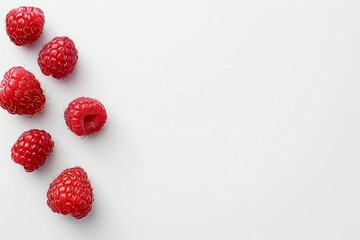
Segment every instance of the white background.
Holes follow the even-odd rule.
[[[132,0],[85,1],[64,0],[60,1],[1,1],[0,12],[3,22],[8,11],[21,5],[36,5],[45,11],[46,25],[41,40],[32,46],[17,47],[7,38],[4,22],[0,30],[0,75],[13,66],[20,65],[33,72],[41,82],[48,98],[44,114],[32,118],[12,116],[0,108],[0,239],[15,239],[204,240],[235,240],[360,239],[360,2],[351,0]],[[92,182],[95,194],[94,209],[88,217],[79,221],[70,217],[52,213],[46,204],[46,193],[50,183],[64,168],[81,165],[87,172]],[[45,129],[51,133],[56,143],[54,152],[44,167],[30,175],[10,159],[10,148],[22,132],[32,128]],[[67,129],[63,117],[64,107],[77,96],[96,97],[107,107],[109,118],[106,126],[100,134],[84,138],[77,137]],[[76,72],[65,82],[42,75],[36,61],[42,45],[54,37],[62,35],[70,36],[78,46],[79,58]]]

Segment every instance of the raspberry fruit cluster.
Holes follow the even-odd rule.
[[[64,170],[51,182],[47,194],[47,205],[53,212],[65,215],[70,215],[77,219],[85,218],[91,210],[94,199],[92,186],[85,170],[81,167],[75,166]],[[0,83],[0,106],[10,114],[30,116],[41,113],[46,103],[46,97],[40,81],[32,73],[21,66],[14,66],[5,73]],[[75,70],[78,59],[78,52],[73,40],[66,36],[57,36],[43,46],[39,53],[37,62],[42,73],[46,76],[51,76],[55,79],[62,80],[70,76]],[[11,148],[11,159],[16,163],[22,166],[26,172],[32,172],[42,167],[52,152],[55,144],[50,133],[41,129],[31,129],[22,133]],[[87,97],[78,97],[69,103],[64,112],[64,120],[70,131],[77,135],[82,137],[98,133],[104,126],[107,120],[107,113],[103,104],[98,99]],[[22,6],[9,11],[5,18],[6,32],[11,42],[18,46],[25,46],[36,42],[41,36],[44,28],[45,20],[44,12],[38,7]]]

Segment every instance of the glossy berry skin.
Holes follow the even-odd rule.
[[[105,108],[102,103],[95,99],[87,97],[79,97],[70,102],[64,113],[64,117],[67,125],[72,132],[79,136],[85,136],[97,133],[102,129],[105,124],[107,120],[107,114]]]
[[[86,217],[92,209],[92,205],[94,200],[92,187],[87,175],[83,168],[79,167],[74,167],[65,170],[51,183],[47,193],[47,203],[50,208],[53,212],[65,215],[71,214],[74,218],[79,219]]]
[[[12,68],[5,73],[3,79],[0,84],[0,106],[11,114],[26,115],[33,115],[41,111],[45,105],[46,99],[42,89],[40,83],[33,74],[22,67],[18,66]]]
[[[12,9],[6,16],[6,32],[10,39],[14,44],[18,46],[22,46],[33,43],[39,39],[43,31],[45,22],[45,17],[43,12],[40,8],[34,7],[29,7],[23,6],[18,8]]]
[[[75,69],[78,59],[78,53],[74,43],[69,37],[64,36],[62,37],[56,37],[46,44],[42,49],[39,54],[38,60],[38,64],[43,74],[47,76],[51,76],[50,75],[56,79],[63,79],[68,77]]]
[[[26,172],[32,172],[44,165],[47,159],[52,152],[53,151],[54,143],[52,140],[51,135],[44,130],[32,129],[31,130],[24,132],[18,139],[11,149],[11,157],[14,162],[23,166]]]

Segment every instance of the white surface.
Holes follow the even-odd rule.
[[[34,73],[43,84],[48,100],[44,114],[30,119],[0,111],[1,125],[0,152],[0,239],[90,239],[139,240],[144,239],[169,240],[310,239],[360,239],[360,160],[360,27],[359,2],[351,0],[144,0],[83,1],[1,1],[0,16],[4,19],[8,10],[21,5],[35,5],[43,9],[46,15],[45,30],[40,42],[30,47],[16,47],[7,39],[4,23],[0,36],[0,69],[1,75],[12,66],[21,65]],[[87,219],[77,221],[51,212],[46,203],[46,193],[49,183],[62,170],[76,165],[86,168],[93,185],[95,194],[94,209]],[[37,55],[42,45],[56,35],[69,35],[80,49],[77,70],[67,83],[43,76],[36,63]],[[98,98],[108,109],[109,121],[101,134],[81,139],[68,131],[63,118],[63,109],[73,98],[83,95]],[[28,174],[10,160],[10,148],[20,134],[31,128],[47,129],[53,136],[56,146],[54,154],[40,171]]]

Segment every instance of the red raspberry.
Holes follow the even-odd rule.
[[[90,135],[96,133],[102,129],[105,124],[107,120],[107,114],[105,108],[102,103],[95,99],[87,97],[80,97],[70,102],[67,108],[64,113],[64,117],[67,125],[72,132],[79,136],[83,136]]]
[[[62,79],[68,77],[75,69],[77,63],[78,57],[78,53],[74,43],[70,38],[66,37],[56,37],[46,44],[40,52],[38,59],[38,63],[43,74],[47,76],[51,75],[56,79]]]
[[[12,68],[6,72],[0,84],[0,106],[12,114],[27,115],[33,115],[36,113],[41,111],[45,105],[46,99],[43,93],[40,83],[33,74],[22,67],[18,66]]]
[[[86,217],[91,210],[94,199],[93,196],[93,190],[91,184],[89,180],[86,172],[80,167],[75,167],[64,170],[50,185],[49,189],[47,193],[47,203],[53,212],[58,213],[65,215],[71,214],[74,218],[79,219]]]
[[[53,150],[54,144],[52,140],[51,135],[43,130],[33,129],[23,133],[18,139],[11,149],[11,157],[14,162],[23,166],[26,172],[32,172],[44,165],[46,160]]]
[[[23,46],[34,42],[39,39],[43,31],[45,20],[44,14],[42,10],[36,7],[29,7],[23,6],[18,8],[12,9],[6,16],[6,28],[7,34],[12,42],[16,45]]]

